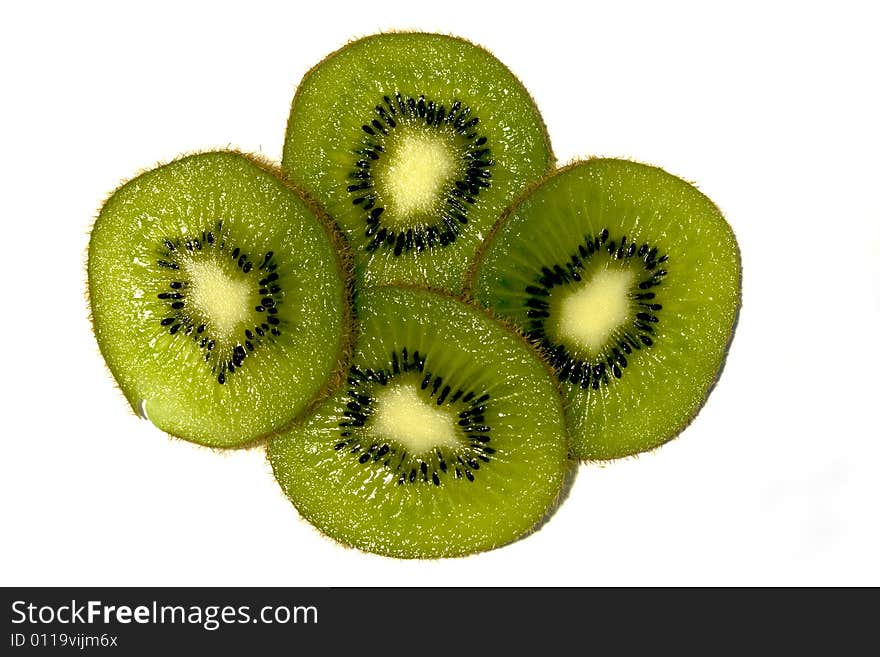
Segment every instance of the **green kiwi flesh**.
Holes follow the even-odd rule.
[[[542,351],[562,384],[573,454],[582,459],[612,459],[657,447],[679,433],[698,412],[717,378],[730,341],[740,302],[740,256],[734,234],[716,206],[692,185],[657,168],[621,160],[595,159],[566,167],[548,177],[514,204],[476,259],[469,276],[473,298],[520,328]]]
[[[553,159],[544,123],[530,95],[514,75],[489,52],[459,38],[427,33],[388,33],[357,40],[327,57],[306,75],[295,94],[288,123],[282,166],[287,175],[323,205],[352,242],[358,279],[367,284],[404,283],[460,291],[467,265],[488,230],[520,190],[552,168]]]
[[[403,558],[430,558],[456,556],[486,550],[510,542],[536,526],[559,495],[567,462],[567,443],[561,401],[551,372],[525,340],[476,308],[442,294],[411,288],[386,286],[359,293],[358,314],[362,324],[346,386],[305,421],[268,442],[268,456],[278,482],[301,514],[334,540],[371,552]]]
[[[314,398],[341,366],[350,334],[347,273],[328,220],[319,218],[297,192],[257,161],[231,151],[192,155],[140,175],[116,190],[101,210],[91,233],[88,254],[88,285],[95,336],[107,364],[131,406],[165,432],[215,448],[238,446],[285,426]]]

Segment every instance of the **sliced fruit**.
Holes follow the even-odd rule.
[[[505,66],[485,50],[456,37],[425,33],[393,33],[361,38],[329,56],[307,74],[296,92],[289,119],[282,166],[286,174],[319,201],[339,224],[353,245],[358,276],[366,284],[397,282],[420,284],[457,291],[462,287],[464,271],[484,235],[516,194],[528,183],[542,176],[554,164],[545,127],[530,94]]]
[[[258,162],[231,151],[189,156],[139,176],[118,189],[103,206],[90,237],[88,264],[89,291],[95,335],[106,362],[132,407],[167,433],[206,445],[224,447],[241,445],[280,428],[293,419],[330,381],[333,373],[342,367],[350,330],[347,273],[337,249],[340,241],[325,218],[320,218],[292,188]]]
[[[553,174],[516,202],[477,256],[469,277],[473,298],[516,325],[537,344],[556,371],[566,398],[566,415],[575,456],[585,459],[610,459],[640,452],[660,445],[678,434],[698,412],[717,378],[731,337],[740,302],[740,256],[734,234],[716,206],[693,186],[657,168],[620,160],[597,159],[575,164]]]
[[[368,551],[405,558],[457,556],[485,550],[510,542],[536,526],[559,495],[567,462],[567,447],[561,403],[551,372],[524,340],[473,307],[440,294],[408,288],[384,287],[361,293],[358,304],[362,327],[345,388],[320,407],[315,415],[268,444],[269,458],[278,481],[299,512],[334,540]]]

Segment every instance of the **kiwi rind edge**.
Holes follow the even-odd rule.
[[[706,404],[710,395],[717,385],[723,372],[738,324],[742,305],[742,253],[732,228],[718,205],[700,190],[695,182],[670,173],[663,168],[631,158],[621,157],[612,158],[601,156],[591,155],[581,158],[574,158],[565,165],[547,173],[539,179],[526,186],[523,190],[502,213],[488,232],[478,247],[466,271],[462,291],[462,300],[487,311],[492,316],[492,311],[479,302],[473,295],[477,272],[489,247],[497,234],[506,223],[508,219],[531,194],[548,180],[562,173],[585,163],[598,160],[610,160],[626,162],[655,169],[677,178],[690,185],[718,211],[733,239],[738,276],[736,304],[731,329],[723,350],[717,371],[700,402],[673,432],[659,444],[636,453],[603,459],[597,458],[578,459],[585,463],[607,464],[618,461],[636,459],[640,456],[655,452],[681,434],[694,420]],[[536,346],[517,327],[512,328],[538,351]],[[508,326],[510,322],[501,322]],[[569,453],[570,458],[576,458]],[[554,382],[556,378],[554,370]]]
[[[463,42],[486,53],[497,60],[504,70],[508,72],[524,91],[530,102],[539,121],[542,137],[548,153],[548,162],[546,174],[552,173],[555,169],[557,163],[545,121],[534,98],[529,90],[509,67],[499,59],[487,48],[457,35],[445,32],[427,32],[416,30],[389,30],[373,33],[368,35],[350,39],[343,45],[325,56],[316,64],[307,70],[298,84],[291,102],[287,121],[285,125],[284,142],[285,142],[293,124],[293,110],[305,85],[313,73],[327,62],[349,49],[354,44],[364,40],[389,34],[406,35],[439,35]],[[282,152],[281,169],[284,167],[284,148]]]
[[[104,199],[93,217],[88,230],[89,239],[84,250],[85,300],[88,319],[94,335],[94,319],[91,309],[91,281],[88,268],[91,233],[98,218],[109,200],[126,185],[142,175],[165,166],[203,155],[218,154],[228,154],[242,157],[262,171],[272,176],[300,198],[315,217],[329,239],[336,258],[335,264],[341,273],[343,281],[343,300],[342,342],[339,346],[337,361],[318,391],[299,413],[278,429],[262,434],[240,444],[228,447],[204,444],[168,431],[160,430],[169,437],[217,452],[252,449],[263,444],[274,435],[285,430],[313,412],[315,408],[337,391],[343,381],[353,354],[357,326],[353,316],[354,286],[353,255],[345,237],[321,204],[283,174],[280,165],[263,155],[249,152],[228,146],[223,148],[188,151],[169,160],[157,162],[154,166],[142,168],[129,177],[123,179]],[[101,358],[114,386],[122,395],[133,414],[142,419],[140,411],[124,393],[107,365],[106,359]],[[96,341],[99,352],[102,346]]]

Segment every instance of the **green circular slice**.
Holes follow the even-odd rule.
[[[437,34],[393,33],[361,38],[329,56],[307,74],[296,92],[289,119],[282,166],[287,175],[317,199],[339,224],[354,246],[356,273],[365,284],[416,283],[459,292],[466,268],[483,237],[517,193],[551,169],[553,160],[544,123],[530,95],[513,74],[489,52],[461,39]]]
[[[535,527],[559,495],[567,462],[567,444],[561,401],[551,373],[526,341],[473,307],[439,294],[410,288],[380,287],[358,296],[362,330],[344,389],[321,406],[313,417],[268,444],[268,455],[278,482],[302,515],[335,540],[368,551],[403,558],[431,558],[464,555],[506,544]]]
[[[655,448],[678,434],[698,412],[718,376],[732,333],[740,301],[740,256],[733,232],[713,203],[690,184],[657,168],[614,159],[595,159],[558,170],[517,202],[482,249],[470,273],[473,298],[519,327],[538,346],[555,369],[566,399],[566,416],[575,455],[583,459],[611,459]]]
[[[216,447],[238,446],[282,427],[306,406],[328,382],[341,363],[349,336],[347,278],[329,222],[318,217],[297,193],[257,162],[234,152],[216,152],[187,157],[141,175],[119,188],[103,206],[91,234],[88,255],[88,282],[94,329],[101,352],[131,406],[162,430],[188,440]]]

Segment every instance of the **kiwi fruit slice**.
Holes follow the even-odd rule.
[[[537,525],[560,493],[567,462],[567,442],[561,401],[551,371],[527,342],[474,307],[440,293],[405,287],[383,286],[359,293],[358,312],[362,325],[345,386],[302,423],[268,442],[268,457],[280,485],[301,514],[334,540],[366,551],[404,558],[430,558],[466,555],[508,543]]]
[[[287,425],[342,370],[350,335],[349,276],[339,237],[326,217],[320,216],[266,164],[233,151],[192,155],[140,175],[116,190],[103,206],[91,232],[88,253],[88,287],[95,336],[106,363],[134,410],[168,433],[201,444],[218,447],[239,446]]]
[[[657,447],[679,433],[698,412],[717,378],[730,342],[740,302],[740,256],[734,234],[716,206],[692,185],[655,167],[613,159],[595,159],[574,164],[554,173],[516,201],[477,256],[468,277],[472,297],[521,329],[542,351],[562,384],[573,454],[582,459],[612,459]]]
[[[306,74],[295,95],[289,117],[282,166],[288,176],[322,204],[347,235],[353,247],[357,277],[365,284],[404,283],[460,291],[467,266],[487,231],[522,188],[546,173],[554,164],[546,128],[534,102],[519,80],[489,52],[460,38],[428,33],[389,33],[362,38],[333,53]]]

